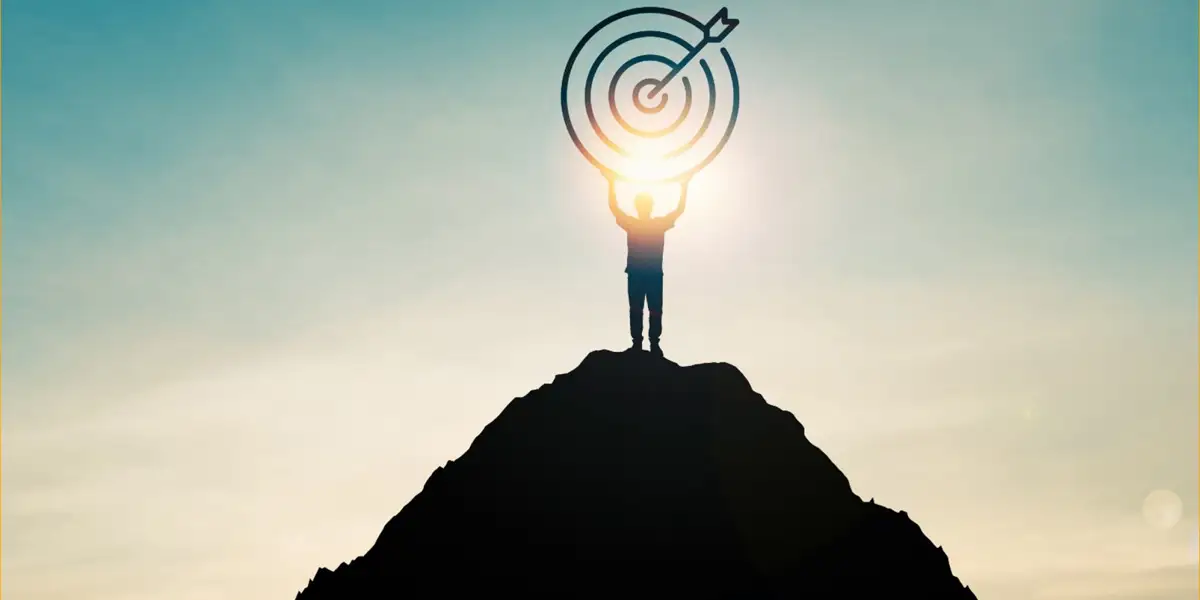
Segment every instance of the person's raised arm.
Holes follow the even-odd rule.
[[[608,202],[610,210],[616,219],[618,224],[623,227],[632,218],[621,210],[617,202],[615,187],[615,181],[609,178],[608,198]]]
[[[682,215],[686,207],[687,196],[690,179],[686,179],[681,184],[681,195],[677,207],[666,216],[672,224]]]

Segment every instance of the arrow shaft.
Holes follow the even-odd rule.
[[[701,51],[708,43],[707,35],[706,38],[702,40],[680,61],[676,65],[670,72],[651,89],[648,96],[651,100],[676,77]]]

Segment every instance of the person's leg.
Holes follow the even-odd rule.
[[[629,321],[630,333],[634,346],[640,348],[642,341],[643,309],[646,292],[643,279],[638,273],[628,273],[627,278],[627,290],[629,310]]]
[[[649,309],[649,339],[653,347],[658,345],[662,330],[663,286],[663,275],[660,273],[647,278],[646,294],[647,302]]]

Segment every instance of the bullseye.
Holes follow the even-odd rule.
[[[674,68],[674,63],[662,57],[643,55],[628,61],[619,67],[610,81],[608,92],[608,104],[611,115],[625,131],[642,138],[651,139],[664,137],[676,131],[688,117],[692,102],[692,92],[689,80],[685,77],[680,79],[684,92],[685,100],[677,118],[667,126],[656,130],[638,128],[629,123],[622,115],[617,102],[617,89],[625,73],[637,65],[650,62],[662,64],[668,68]],[[632,93],[633,104],[641,112],[647,114],[656,114],[665,108],[669,100],[669,94],[665,93],[659,95],[657,104],[652,107],[643,107],[640,91],[646,87],[653,88],[661,84],[661,80],[647,77],[634,86]],[[610,143],[611,147],[621,152],[625,150]],[[593,113],[589,105],[588,110],[590,117]]]
[[[647,107],[643,102],[643,96],[642,92],[648,87],[659,85],[659,80],[651,78],[646,78],[636,84],[633,91],[633,101],[638,110],[647,114],[655,114],[661,111],[665,106],[668,99],[668,94],[661,94],[658,103],[652,107]]]
[[[737,115],[739,95],[737,76],[728,50],[719,47],[720,60],[713,63],[701,53],[704,49],[722,41],[737,23],[723,9],[706,24],[675,10],[663,8],[637,8],[616,13],[595,26],[581,39],[569,58],[563,77],[561,99],[564,121],[574,144],[584,157],[608,176],[631,180],[664,182],[688,178],[712,161],[730,137]],[[579,61],[581,53],[600,34],[615,30],[618,23],[634,30],[611,35],[611,41],[592,45],[597,48],[590,60]],[[576,131],[576,115],[583,117],[591,127]],[[718,135],[710,129],[716,121],[725,129]],[[585,73],[575,73],[577,64],[587,65]],[[584,114],[577,115],[580,98]],[[637,28],[636,21],[645,21],[643,28]],[[596,86],[597,78],[608,81]]]

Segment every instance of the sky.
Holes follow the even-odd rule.
[[[360,556],[436,467],[458,456],[507,403],[576,366],[590,350],[627,346],[623,236],[605,207],[605,180],[571,145],[558,108],[559,84],[568,53],[586,29],[629,2],[214,0],[203,2],[9,0],[3,5],[4,173],[1,594],[31,600],[231,599],[293,597],[317,570]],[[730,362],[770,403],[793,412],[862,497],[905,511],[948,553],[955,574],[987,600],[1185,600],[1197,595],[1197,492],[1197,8],[1195,2],[1099,0],[944,2],[747,0],[728,5],[741,23],[725,42],[737,66],[742,95],[737,127],[721,155],[691,182],[688,210],[667,238],[663,347],[678,363]],[[720,3],[669,2],[704,21]]]

